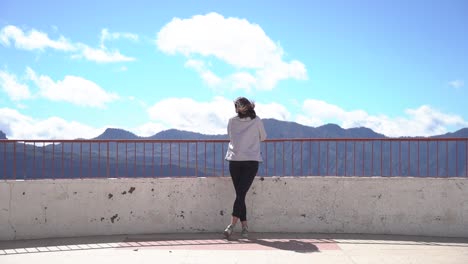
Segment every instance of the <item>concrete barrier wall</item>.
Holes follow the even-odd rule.
[[[206,178],[94,179],[11,181],[0,181],[0,240],[119,234],[138,234],[184,232],[221,232],[229,221],[234,196],[234,192],[230,178],[226,177]],[[249,225],[252,232],[305,232],[328,233],[360,233],[468,237],[468,178],[437,179],[433,178],[294,177],[268,178],[257,177],[247,197]]]

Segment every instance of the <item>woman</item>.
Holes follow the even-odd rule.
[[[248,238],[248,228],[246,214],[247,213],[245,201],[246,195],[255,177],[259,167],[259,162],[263,161],[261,156],[260,145],[260,141],[266,140],[266,133],[261,119],[256,114],[254,110],[255,104],[244,97],[238,97],[234,103],[237,115],[229,120],[227,128],[228,134],[230,140],[225,159],[229,161],[229,169],[236,194],[236,198],[234,202],[231,222],[224,231],[224,236],[229,239],[232,234],[236,224],[240,219],[242,227],[241,235]]]

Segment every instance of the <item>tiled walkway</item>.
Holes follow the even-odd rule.
[[[399,236],[353,235],[253,233],[248,240],[235,236],[230,240],[223,239],[219,234],[204,234],[166,234],[69,238],[16,241],[0,241],[0,264],[19,263],[45,263],[49,264],[62,263],[199,263],[334,263],[390,263],[394,264],[405,263],[441,263],[468,264],[468,239],[458,238],[442,238]]]

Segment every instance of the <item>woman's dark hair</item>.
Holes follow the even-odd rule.
[[[255,108],[255,104],[244,97],[238,97],[234,102],[236,110],[237,113],[239,118],[243,118],[250,117],[251,119],[255,119],[256,117],[256,113],[254,109]]]

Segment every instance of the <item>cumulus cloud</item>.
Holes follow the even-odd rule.
[[[118,50],[113,50],[111,51],[104,47],[104,48],[95,49],[85,45],[79,45],[81,48],[81,52],[72,56],[72,58],[76,59],[80,58],[84,58],[89,61],[93,61],[99,63],[105,63],[126,62],[135,61],[135,58],[126,56],[121,54]]]
[[[138,36],[130,33],[112,33],[105,29],[101,30],[100,44],[100,48],[94,48],[82,43],[73,43],[61,35],[57,40],[50,39],[47,34],[33,29],[28,32],[25,32],[21,29],[12,25],[10,25],[3,28],[0,32],[0,43],[8,48],[14,43],[15,48],[26,50],[44,50],[47,48],[72,53],[72,58],[82,58],[99,63],[104,63],[127,62],[136,60],[135,58],[123,55],[117,50],[109,50],[104,44],[105,41],[110,40],[114,40],[122,38],[134,40],[138,40]]]
[[[57,101],[63,101],[72,103],[81,106],[104,108],[106,104],[116,100],[120,97],[116,94],[107,92],[97,84],[81,77],[68,75],[61,81],[54,81],[48,76],[36,74],[31,68],[27,68],[27,77],[36,84],[39,89],[39,95],[50,100]]]
[[[234,88],[272,90],[280,80],[291,79],[307,80],[307,75],[305,65],[299,61],[295,60],[288,62],[283,61],[284,52],[281,46],[270,39],[259,25],[251,23],[245,19],[233,18],[226,18],[216,13],[210,13],[206,15],[198,15],[188,19],[175,18],[161,29],[157,34],[156,45],[162,51],[168,54],[181,54],[187,57],[189,61],[198,56],[201,61],[213,57],[233,67],[235,71],[224,78],[219,77],[204,64],[201,68],[190,62],[186,64],[199,72],[204,81],[211,85],[221,85],[225,87],[234,86]],[[213,79],[218,80],[213,83]]]
[[[152,121],[162,124],[166,127],[208,134],[225,134],[227,121],[233,114],[233,102],[221,97],[216,97],[212,102],[198,102],[190,98],[169,98],[158,102],[148,109],[148,114]]]
[[[100,46],[101,48],[105,48],[105,42],[111,40],[124,39],[128,39],[134,41],[138,41],[139,38],[138,35],[130,33],[124,32],[111,32],[107,29],[102,29],[101,31]]]
[[[19,49],[30,50],[43,50],[47,48],[64,51],[73,51],[77,48],[68,40],[62,36],[55,40],[50,39],[47,34],[33,29],[28,32],[25,32],[21,29],[17,27],[12,25],[8,25],[0,31],[0,43],[5,46],[9,47],[13,42],[15,47]]]
[[[189,98],[171,98],[160,101],[148,108],[148,113],[152,121],[159,124],[163,124],[163,127],[191,131],[206,134],[226,134],[226,128],[228,120],[235,115],[234,105],[232,100],[221,97],[215,97],[213,100],[205,102],[199,102]],[[287,120],[290,114],[285,107],[276,103],[264,104],[256,103],[256,112],[262,118],[273,118],[281,120]]]
[[[97,129],[75,121],[68,121],[58,117],[50,117],[46,119],[40,120],[27,116],[14,109],[6,108],[0,108],[0,130],[6,133],[7,137],[11,139],[65,139],[88,138],[92,138],[100,134],[105,129],[101,128]]]
[[[31,94],[29,88],[26,84],[21,83],[17,80],[16,76],[7,72],[3,71],[0,70],[0,86],[4,91],[12,100],[16,101],[30,98]]]
[[[344,128],[361,127],[366,127],[390,137],[409,136],[431,136],[446,133],[448,126],[468,126],[468,121],[457,115],[446,114],[425,105],[415,109],[406,109],[404,115],[399,117],[391,118],[385,115],[371,115],[362,110],[357,110],[347,111],[340,107],[323,101],[310,99],[304,101],[302,111],[304,112],[296,117],[296,121],[305,125],[314,126],[318,126],[327,123],[336,123]]]

